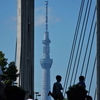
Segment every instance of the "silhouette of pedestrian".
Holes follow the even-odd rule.
[[[86,100],[93,100],[91,96],[87,95],[86,98]]]
[[[63,89],[61,84],[60,81],[61,83],[61,78],[63,78],[59,75],[56,76],[57,83],[56,81],[53,85],[53,89],[52,93],[50,92],[49,91],[48,95],[51,95],[54,99],[55,100],[59,99],[57,100],[63,100],[64,99],[63,95],[61,91]]]
[[[86,88],[85,81],[85,80],[84,76],[80,76],[79,79],[78,85],[79,83],[79,85],[84,87],[85,88]]]
[[[27,100],[34,100],[32,98],[32,94],[31,96],[30,94]]]

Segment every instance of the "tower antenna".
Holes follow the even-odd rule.
[[[46,27],[46,31],[48,31],[48,1],[45,1],[46,9],[46,19],[45,23]]]

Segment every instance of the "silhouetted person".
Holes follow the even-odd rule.
[[[56,81],[53,85],[53,89],[52,93],[50,92],[49,91],[48,95],[51,95],[54,99],[55,100],[59,99],[57,100],[63,100],[64,99],[63,95],[61,91],[63,89],[61,84],[60,81],[61,83],[61,78],[63,78],[59,75],[56,76],[57,83]]]
[[[30,94],[27,100],[34,100],[32,98],[32,94],[31,96]]]
[[[84,89],[85,87],[86,89],[85,80],[84,76],[80,76],[79,79],[79,83],[78,84],[84,87]]]
[[[86,98],[86,100],[93,100],[91,96],[87,95]]]

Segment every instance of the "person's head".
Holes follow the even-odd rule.
[[[29,98],[32,99],[32,95],[29,95]]]
[[[62,77],[59,75],[57,75],[56,78],[57,82],[60,82]]]
[[[85,81],[85,80],[84,76],[80,76],[79,79],[79,81],[83,81],[81,82]]]
[[[91,96],[87,95],[86,98],[86,100],[93,100]]]

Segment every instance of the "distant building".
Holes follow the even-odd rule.
[[[48,96],[48,92],[50,91],[50,69],[53,62],[52,58],[51,60],[49,54],[50,53],[50,49],[49,45],[51,41],[50,41],[49,37],[48,26],[48,1],[45,2],[46,8],[46,27],[44,35],[44,38],[42,42],[43,44],[43,57],[44,58],[40,59],[40,63],[42,67],[42,94],[41,92],[42,96],[41,94],[42,98],[41,100],[51,100],[51,98],[52,97]]]

